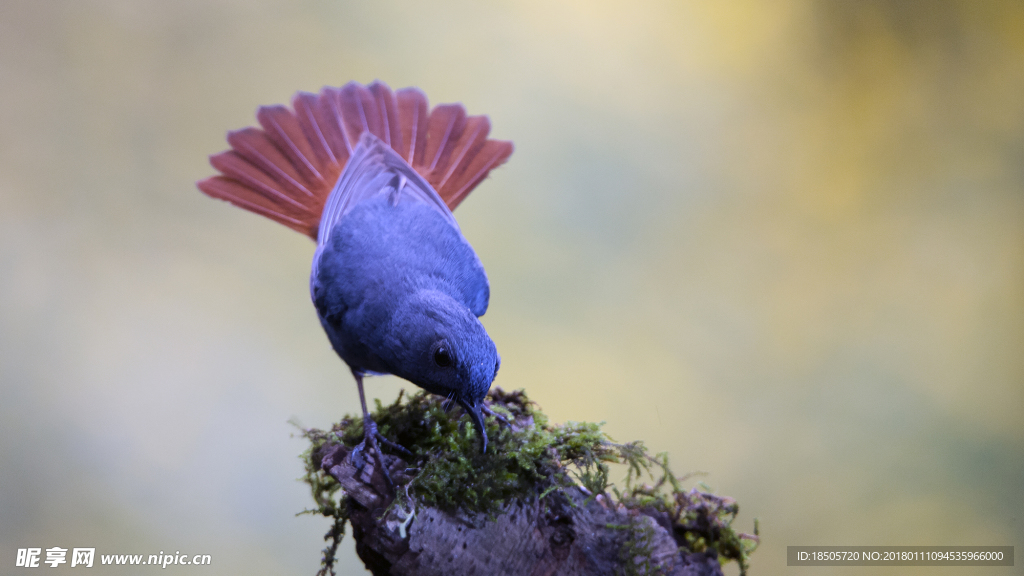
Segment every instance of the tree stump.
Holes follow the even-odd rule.
[[[304,430],[314,446],[306,453],[307,476],[319,508],[313,511],[334,518],[321,574],[333,574],[334,552],[349,522],[359,556],[373,575],[611,575],[653,574],[696,576],[720,575],[722,562],[735,559],[744,573],[757,537],[733,532],[731,525],[738,508],[731,499],[695,490],[683,491],[667,466],[666,456],[650,457],[640,443],[612,444],[596,425],[549,426],[521,392],[506,393],[496,388],[489,398],[491,409],[501,417],[488,419],[488,432],[495,441],[493,454],[480,454],[472,427],[445,412],[439,402],[424,394],[377,410],[374,417],[383,433],[413,451],[415,462],[383,454],[397,494],[393,494],[377,466],[377,457],[368,456],[361,470],[352,463],[352,450],[362,426],[360,419],[347,418],[328,432]],[[618,460],[630,466],[624,492],[607,483],[607,462]],[[646,472],[656,484],[638,484],[641,472]]]

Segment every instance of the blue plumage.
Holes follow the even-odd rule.
[[[432,393],[442,395],[464,406],[477,424],[486,445],[479,409],[501,362],[495,346],[477,317],[487,310],[490,287],[482,265],[441,200],[428,185],[418,183],[395,152],[367,132],[344,170],[362,177],[342,177],[328,200],[310,281],[311,295],[321,322],[333,346],[358,377],[368,373],[387,373],[402,377]],[[345,206],[330,213],[331,206]]]

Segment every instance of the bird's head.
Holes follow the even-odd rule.
[[[393,374],[406,379],[429,392],[444,396],[462,406],[471,417],[482,438],[484,452],[488,443],[481,411],[483,401],[500,366],[500,357],[493,342],[476,316],[464,304],[437,290],[421,290],[399,307],[392,319],[388,331],[387,362]]]

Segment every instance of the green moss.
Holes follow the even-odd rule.
[[[304,510],[298,514],[319,514],[332,519],[332,525],[324,538],[328,543],[323,552],[319,576],[329,574],[335,576],[333,568],[337,550],[344,536],[346,523],[349,517],[347,505],[340,490],[341,486],[335,479],[320,468],[320,460],[317,456],[331,441],[328,433],[314,429],[303,430],[303,436],[309,440],[311,445],[301,456],[304,463],[305,471],[303,479],[310,487],[316,508]]]
[[[619,555],[620,564],[618,573],[622,576],[651,576],[664,572],[652,561],[655,533],[652,523],[639,515],[630,517],[630,523],[625,527],[629,532],[629,536],[625,542],[620,548]]]
[[[492,416],[485,419],[490,443],[487,454],[481,454],[478,434],[460,409],[445,411],[439,398],[420,392],[385,406],[378,402],[372,415],[381,433],[411,451],[417,471],[402,492],[415,501],[407,504],[494,515],[509,501],[543,499],[554,491],[580,485],[593,496],[613,491],[616,500],[627,508],[668,513],[676,527],[676,537],[688,551],[701,552],[713,547],[722,562],[737,560],[744,574],[755,537],[736,534],[730,526],[739,508],[731,500],[695,490],[686,492],[669,468],[667,454],[650,455],[641,441],[617,445],[601,429],[601,424],[573,422],[552,426],[521,390],[507,393],[494,387],[486,403],[507,422],[502,422]],[[337,481],[319,468],[325,450],[340,442],[352,448],[362,440],[362,418],[346,417],[329,431],[303,430],[312,445],[303,455],[306,467],[305,481],[310,487],[317,507],[306,512],[322,514],[335,520],[324,552],[325,574],[330,572],[334,554],[348,518],[345,502]],[[628,526],[633,533],[621,553],[643,558],[643,545],[651,546],[650,524],[639,521]],[[626,464],[627,474],[621,490],[610,482],[610,463]],[[654,484],[640,483],[646,478]]]
[[[646,475],[658,479],[654,485],[638,483],[640,472],[631,471],[625,483],[627,489],[622,492],[616,491],[619,502],[629,509],[644,509],[667,513],[672,522],[677,542],[683,551],[701,553],[713,550],[722,565],[734,560],[738,563],[741,575],[745,575],[749,567],[749,556],[757,547],[759,540],[758,521],[754,520],[754,534],[750,535],[738,532],[731,526],[739,510],[738,504],[732,498],[716,495],[701,482],[704,491],[693,488],[688,491],[681,489],[679,479],[675,478],[668,466],[667,454],[662,453],[655,457],[647,457],[647,467],[638,461],[639,467]]]

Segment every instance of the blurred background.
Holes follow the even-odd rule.
[[[515,140],[516,152],[455,213],[492,280],[491,308],[483,320],[504,358],[497,386],[525,389],[555,420],[605,421],[612,437],[668,452],[677,471],[706,471],[705,483],[740,502],[739,530],[750,531],[759,517],[763,544],[753,558],[753,574],[784,574],[787,545],[1013,545],[1024,552],[1024,6],[1019,1],[837,2],[465,2],[433,3],[254,0],[106,1],[3,0],[0,6],[0,572],[12,573],[17,547],[96,547],[99,553],[211,553],[213,568],[170,567],[178,573],[314,574],[328,521],[294,514],[310,504],[298,454],[306,447],[287,420],[321,428],[358,408],[357,387],[323,335],[307,292],[313,243],[285,227],[201,195],[193,183],[213,173],[206,157],[226,148],[225,131],[255,124],[256,106],[287,102],[295,91],[381,79],[393,88],[420,86],[434,103],[458,101],[492,119],[494,137]],[[369,394],[389,403],[407,383],[384,377],[369,381]],[[1017,568],[898,570],[902,573],[1020,574]],[[817,568],[815,574],[897,574],[896,568]],[[365,574],[346,538],[340,574]]]

